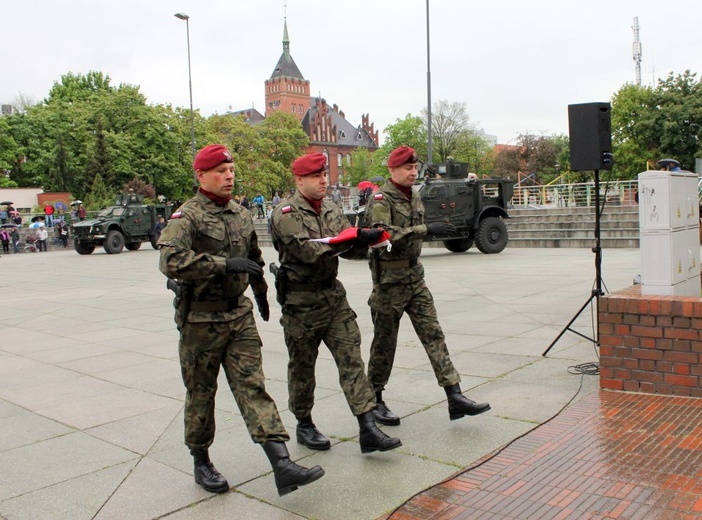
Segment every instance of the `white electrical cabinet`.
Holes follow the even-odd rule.
[[[691,296],[700,296],[700,253],[698,176],[690,172],[649,171],[638,174],[639,187],[640,247],[642,264],[641,281],[643,294]]]

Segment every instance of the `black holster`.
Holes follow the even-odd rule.
[[[173,302],[175,310],[175,315],[174,319],[178,330],[181,330],[186,321],[189,310],[191,297],[191,286],[185,282],[169,279],[167,281],[167,288],[173,291],[175,295]]]
[[[284,305],[288,288],[287,271],[284,266],[278,266],[274,263],[271,263],[269,267],[270,272],[275,275],[275,281],[274,285],[276,290],[276,299],[281,306]]]
[[[372,279],[373,284],[376,285],[380,283],[381,273],[381,268],[379,254],[377,250],[372,250],[370,256],[370,263]]]

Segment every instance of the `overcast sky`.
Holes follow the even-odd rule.
[[[408,113],[418,115],[427,104],[427,63],[426,0],[286,0],[251,0],[1,0],[2,46],[0,53],[0,103],[12,102],[21,93],[37,102],[45,98],[53,83],[69,72],[84,73],[94,69],[110,75],[113,85],[124,83],[139,85],[148,102],[189,107],[186,23],[172,16],[179,11],[189,15],[194,107],[205,116],[253,106],[264,113],[264,81],[270,77],[281,54],[284,16],[286,11],[292,56],[315,95],[321,94],[330,104],[338,104],[352,124],[360,124],[364,112],[380,131]],[[502,143],[514,143],[519,133],[567,133],[567,104],[606,101],[624,84],[635,81],[633,19],[638,15],[643,52],[642,83],[649,84],[671,72],[702,72],[701,2],[692,0],[506,0],[502,1],[430,0],[432,101],[465,102],[472,121]]]

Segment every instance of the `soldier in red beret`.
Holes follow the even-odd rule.
[[[324,472],[319,466],[308,469],[291,462],[285,443],[289,438],[274,402],[265,389],[261,352],[262,343],[256,327],[252,302],[243,294],[250,285],[262,319],[269,320],[266,282],[262,274],[263,260],[250,212],[230,199],[235,176],[232,155],[223,145],[210,145],[199,151],[193,164],[199,183],[199,191],[172,215],[158,242],[160,250],[160,269],[168,278],[171,286],[176,279],[176,323],[180,333],[179,354],[183,380],[187,391],[184,411],[185,441],[194,459],[194,479],[207,491],[217,493],[228,491],[229,484],[210,461],[208,449],[215,438],[215,397],[219,370],[222,365],[252,440],[262,446],[271,463],[279,494],[284,495],[323,476]]]
[[[367,205],[365,214],[372,227],[386,230],[390,235],[391,249],[374,249],[371,256],[373,288],[369,301],[374,328],[374,333],[368,366],[368,377],[379,405],[375,410],[375,421],[387,425],[400,425],[400,417],[393,413],[383,400],[382,393],[390,377],[396,350],[399,325],[403,314],[407,313],[427,353],[439,385],[445,389],[451,420],[482,413],[490,409],[489,403],[477,403],[463,396],[459,385],[460,375],[452,364],[431,294],[424,280],[424,269],[419,260],[423,239],[427,235],[451,235],[455,230],[451,224],[440,222],[425,224],[423,204],[419,195],[412,187],[417,177],[417,153],[409,146],[400,146],[390,153],[387,164],[391,177],[374,195]]]
[[[328,450],[332,443],[318,430],[312,419],[315,385],[315,365],[320,344],[324,342],[332,354],[339,372],[339,380],[352,413],[358,420],[360,431],[359,441],[362,453],[392,450],[402,445],[400,439],[388,437],[374,424],[373,411],[376,406],[375,397],[366,377],[360,351],[361,337],[354,312],[349,305],[344,287],[337,278],[339,258],[364,259],[369,245],[381,239],[382,230],[360,229],[351,233],[351,240],[334,243],[324,243],[316,240],[346,234],[351,225],[338,205],[324,200],[327,188],[326,159],[320,152],[299,157],[292,165],[297,192],[274,209],[271,220],[273,246],[278,252],[281,265],[276,276],[276,286],[282,309],[281,322],[289,355],[288,374],[289,408],[297,420],[297,441],[312,450]]]

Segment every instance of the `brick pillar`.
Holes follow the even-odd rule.
[[[702,298],[696,297],[641,295],[640,284],[600,298],[598,319],[600,342],[600,387],[606,389],[684,396],[702,397]]]

